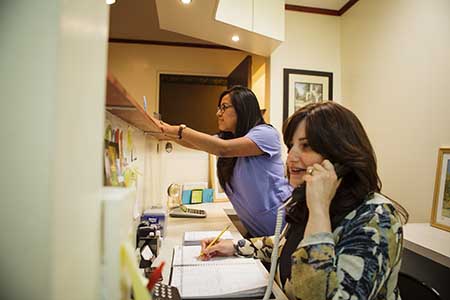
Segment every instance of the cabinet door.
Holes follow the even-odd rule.
[[[276,39],[280,41],[284,41],[285,23],[285,17],[284,0],[255,0],[253,8],[253,31],[259,34],[270,37]]]
[[[253,0],[221,0],[218,5],[216,13],[216,20],[235,26],[242,28],[249,31],[252,31],[253,16]]]

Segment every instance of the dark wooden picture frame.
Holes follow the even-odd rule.
[[[333,73],[320,71],[295,69],[286,69],[285,67],[283,77],[283,121],[297,109],[312,102],[333,101]]]

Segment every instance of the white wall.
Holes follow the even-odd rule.
[[[283,69],[286,68],[312,70],[333,72],[333,99],[340,102],[341,96],[341,62],[340,45],[341,41],[340,32],[340,17],[286,11],[286,35],[285,42],[280,45],[273,53],[270,58],[270,100],[270,119],[272,124],[281,132],[282,127],[283,105]]]
[[[172,142],[173,150],[169,153],[165,151],[166,141],[160,143],[161,150],[160,157],[160,174],[159,172],[160,180],[159,191],[161,196],[159,199],[163,201],[160,206],[165,206],[168,198],[167,195],[167,189],[170,184],[175,183],[181,184],[190,183],[197,183],[204,182],[208,183],[209,175],[209,158],[208,153],[202,151],[192,150],[184,147]]]
[[[0,79],[2,106],[0,110],[1,163],[0,255],[1,259],[0,278],[2,299],[97,299],[99,290],[100,238],[101,159],[104,113],[107,27],[108,23],[108,10],[106,4],[100,1],[69,1],[50,0],[46,1],[2,1],[0,5]]]
[[[342,17],[342,42],[343,102],[359,116],[371,139],[378,157],[380,175],[384,184],[383,192],[395,199],[407,208],[413,222],[428,222],[431,214],[438,148],[450,144],[450,101],[448,89],[450,85],[450,1],[446,0],[423,1],[419,0],[381,0],[377,1],[361,0]]]

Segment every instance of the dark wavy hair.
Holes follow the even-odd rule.
[[[305,120],[305,131],[309,146],[316,152],[333,163],[343,166],[348,170],[344,176],[330,207],[330,218],[336,217],[338,222],[349,212],[358,206],[369,196],[375,192],[380,192],[382,184],[377,172],[377,165],[375,153],[367,135],[361,123],[355,115],[349,110],[335,102],[330,102],[310,104],[298,110],[283,124],[283,136],[284,142],[289,150],[292,148],[292,141],[294,133],[301,122]]]
[[[263,118],[258,101],[254,93],[248,88],[241,86],[235,86],[223,92],[220,96],[218,105],[220,106],[224,96],[229,95],[237,115],[237,123],[235,133],[220,131],[218,136],[223,139],[230,139],[242,137],[244,136],[254,127],[261,124],[266,124]],[[232,188],[230,183],[233,173],[237,158],[235,157],[220,157],[217,162],[217,173],[220,184],[224,190],[227,185]]]

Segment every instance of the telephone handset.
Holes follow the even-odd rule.
[[[307,210],[301,208],[302,206],[306,206],[306,182],[293,189],[292,196],[293,201],[291,203],[286,209],[286,220],[290,223],[296,223],[301,219],[306,218]],[[341,178],[347,174],[351,170],[348,166],[337,163],[334,166],[337,178]]]
[[[304,200],[306,196],[306,182],[294,189],[293,194],[295,193],[297,197],[293,197],[295,201]],[[346,175],[350,170],[350,168],[344,165],[336,163],[334,166],[337,177],[339,179]]]

